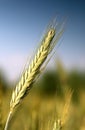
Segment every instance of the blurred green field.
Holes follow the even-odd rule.
[[[10,120],[9,130],[55,130],[53,129],[55,121],[57,124],[60,119],[62,127],[61,129],[64,130],[85,130],[85,71],[81,72],[77,70],[68,71],[64,68],[63,64],[59,61],[58,60],[55,70],[51,70],[45,71],[45,72],[37,82],[33,86],[28,95],[22,102],[18,109],[15,112],[13,116],[11,122]],[[9,105],[14,85],[12,84],[8,84],[8,83],[5,76],[1,70],[0,73],[0,130],[3,130],[9,110]],[[72,93],[72,97],[70,96]],[[57,127],[56,130],[58,130]]]

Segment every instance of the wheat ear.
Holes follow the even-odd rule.
[[[21,101],[26,95],[29,91],[31,89],[32,85],[36,79],[37,76],[39,75],[42,64],[44,63],[47,58],[47,57],[54,47],[57,40],[60,38],[63,31],[64,30],[60,28],[60,30],[56,31],[56,28],[52,26],[51,26],[46,33],[41,43],[41,45],[37,52],[37,53],[34,58],[34,59],[26,70],[21,77],[20,81],[19,82],[16,86],[14,91],[13,91],[11,100],[10,105],[10,110],[8,118],[6,123],[5,130],[7,130],[8,124],[10,123],[8,123],[10,119],[10,116],[13,112],[15,108]]]
[[[73,91],[70,89],[69,89],[66,94],[65,97],[66,95],[66,102],[63,109],[61,116],[61,119],[58,119],[58,120],[54,122],[53,129],[54,130],[62,130],[63,127],[66,123],[68,119],[69,114],[68,116],[69,113],[70,105]]]
[[[70,89],[68,90],[67,91],[65,96],[66,100],[65,98],[66,102],[63,109],[61,116],[61,126],[63,127],[66,123],[69,117],[69,113],[70,109],[72,96],[73,92],[74,91]]]

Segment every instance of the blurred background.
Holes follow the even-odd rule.
[[[40,0],[42,1],[36,0],[37,1],[31,0],[32,1],[26,0],[0,0],[0,128],[4,127],[5,122],[6,120],[7,114],[6,110],[9,111],[9,103],[11,98],[11,94],[23,70],[26,63],[29,63],[30,59],[32,59],[34,54],[38,46],[46,28],[50,21],[56,16],[58,21],[62,21],[65,17],[67,20],[64,34],[59,41],[57,46],[55,48],[55,55],[52,57],[40,79],[38,80],[29,94],[29,95],[22,104],[21,111],[17,113],[10,128],[11,129],[15,129],[21,130],[21,128],[27,130],[27,129],[51,129],[50,125],[47,128],[44,118],[46,122],[52,115],[53,119],[55,119],[53,115],[57,115],[56,120],[61,116],[61,112],[66,101],[70,96],[66,97],[66,92],[72,89],[72,100],[70,105],[71,111],[67,114],[70,115],[68,122],[64,129],[79,130],[85,130],[85,105],[84,101],[85,97],[85,0],[70,0],[72,1],[64,0]],[[48,105],[47,106],[46,112],[44,106]],[[19,119],[22,124],[22,126],[18,121]],[[52,114],[54,113],[56,107],[56,114]],[[37,109],[39,111],[39,115],[38,113]],[[26,116],[28,112],[28,117]]]

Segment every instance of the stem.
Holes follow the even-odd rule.
[[[8,115],[7,119],[4,130],[7,130],[8,128],[9,122],[11,118],[12,111],[10,111]]]

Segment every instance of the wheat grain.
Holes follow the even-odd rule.
[[[31,88],[36,79],[37,76],[39,75],[42,64],[44,63],[47,58],[49,54],[53,49],[55,45],[56,41],[58,41],[58,40],[60,37],[63,31],[63,29],[58,30],[56,34],[56,28],[52,27],[50,27],[46,33],[41,43],[41,45],[37,52],[37,53],[34,58],[34,59],[24,73],[23,73],[19,82],[16,86],[14,91],[13,91],[11,100],[10,105],[10,110],[9,114],[5,128],[5,130],[7,130],[9,120],[11,119],[9,118],[10,116],[13,112],[16,106],[18,106],[19,103],[20,105],[21,100],[24,98]]]

